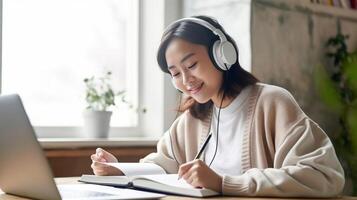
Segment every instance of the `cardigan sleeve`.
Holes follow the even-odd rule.
[[[267,196],[290,197],[330,197],[337,196],[342,190],[344,186],[344,172],[337,158],[333,145],[328,137],[321,128],[303,113],[291,95],[286,91],[279,90],[271,95],[264,95],[264,99],[257,103],[257,107],[258,111],[255,116],[256,124],[265,127],[254,130],[261,130],[260,135],[270,135],[274,143],[269,150],[274,152],[273,159],[273,165],[267,168],[253,168],[249,169],[239,176],[231,176],[227,175],[223,176],[222,189],[224,195],[247,196]],[[268,155],[258,155],[263,157]],[[268,134],[265,132],[272,132]]]

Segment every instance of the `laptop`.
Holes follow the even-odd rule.
[[[20,98],[17,94],[13,95],[4,95],[0,96],[0,187],[3,192],[10,194],[37,199],[49,199],[53,200],[68,199],[153,199],[162,197],[165,195],[148,192],[105,186],[85,184],[56,185],[50,167],[42,149],[37,139],[33,128],[26,113]]]

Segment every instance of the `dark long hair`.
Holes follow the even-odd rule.
[[[210,30],[205,27],[194,22],[186,21],[181,21],[183,22],[175,23],[169,27],[165,31],[162,37],[160,46],[159,47],[157,55],[157,60],[162,72],[169,73],[165,55],[167,47],[173,39],[178,38],[185,40],[192,43],[206,46],[211,60],[216,65],[214,61],[211,49],[215,41],[219,40],[219,37]],[[237,62],[231,66],[231,68],[227,71],[223,71],[223,83],[219,91],[227,97],[233,98],[239,94],[241,90],[247,86],[257,83],[259,80],[251,74],[243,69],[238,61],[239,55],[237,46],[234,40],[228,35],[220,24],[213,18],[206,16],[192,16],[206,21],[223,32],[226,36],[227,40],[233,44],[237,50]],[[179,111],[182,112],[188,109],[193,117],[204,120],[212,107],[213,103],[211,100],[202,104],[196,101],[191,97],[189,97],[183,101],[179,107]]]

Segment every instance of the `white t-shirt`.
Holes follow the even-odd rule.
[[[241,175],[241,161],[242,139],[244,124],[244,120],[247,112],[248,106],[248,99],[251,89],[250,85],[244,89],[241,92],[231,103],[231,104],[224,108],[221,108],[220,115],[219,123],[218,144],[217,152],[215,157],[210,167],[217,173],[221,175]],[[209,142],[205,150],[204,156],[204,160],[207,165],[209,165],[214,156],[215,151],[216,147],[217,137],[217,121],[219,109],[218,107],[214,106],[211,124],[211,129],[212,137]]]

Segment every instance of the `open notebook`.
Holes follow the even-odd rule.
[[[110,163],[108,164],[118,168],[123,171],[126,176],[104,176],[86,175],[82,175],[80,181],[82,182],[96,184],[106,185],[139,189],[154,191],[171,194],[175,194],[187,196],[198,197],[202,197],[215,196],[220,194],[210,189],[200,188],[196,188],[187,183],[182,179],[178,180],[178,174],[165,174],[165,172],[162,168],[157,165],[148,163]]]

